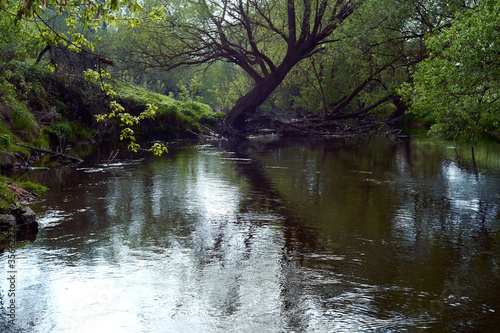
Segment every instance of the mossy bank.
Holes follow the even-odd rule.
[[[90,142],[97,143],[118,138],[118,125],[111,123],[104,124],[96,122],[95,115],[109,113],[109,100],[97,85],[85,81],[82,76],[68,75],[61,73],[54,73],[44,68],[22,62],[11,62],[0,73],[0,164],[2,169],[19,168],[31,163],[40,157],[40,152],[26,147],[27,146],[62,152],[78,142]],[[117,93],[117,101],[121,103],[130,114],[138,114],[146,109],[146,104],[155,104],[158,108],[157,117],[152,121],[145,121],[134,128],[139,138],[150,140],[155,139],[171,139],[195,135],[214,126],[223,114],[213,112],[208,105],[196,102],[177,101],[171,97],[158,94],[125,82],[111,81]]]

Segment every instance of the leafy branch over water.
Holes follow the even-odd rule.
[[[147,104],[146,109],[137,116],[132,115],[125,111],[124,107],[119,103],[112,99],[110,103],[110,113],[97,115],[95,116],[97,121],[107,123],[105,122],[115,120],[119,123],[120,129],[120,140],[129,140],[128,150],[136,152],[141,148],[136,139],[135,134],[131,126],[139,124],[141,120],[148,119],[154,120],[158,107],[153,104]],[[105,79],[110,79],[110,74],[101,69],[99,72],[89,69],[84,74],[86,80],[94,83],[99,81],[101,89],[105,92],[107,97],[111,99],[115,98],[117,94],[109,83],[105,83]],[[164,144],[156,142],[147,150],[153,152],[155,155],[160,156],[168,150]]]

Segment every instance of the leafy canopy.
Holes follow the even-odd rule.
[[[500,2],[496,0],[488,0],[477,4],[471,9],[457,15],[449,27],[436,34],[429,37],[426,42],[428,49],[428,58],[417,66],[416,71],[413,76],[414,82],[412,86],[408,84],[404,85],[401,92],[411,104],[411,112],[424,116],[431,116],[436,122],[431,128],[432,133],[440,134],[451,138],[473,140],[480,133],[497,130],[500,126]]]

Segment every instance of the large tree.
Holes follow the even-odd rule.
[[[154,15],[151,24],[145,24],[141,29],[149,29],[151,43],[137,50],[149,65],[169,69],[185,65],[205,64],[221,60],[229,62],[242,68],[253,80],[253,87],[237,101],[225,118],[221,129],[224,134],[230,135],[238,132],[255,111],[280,84],[296,64],[320,51],[325,44],[337,42],[330,38],[334,32],[361,4],[364,0],[272,0],[268,1],[252,0],[192,0],[179,3],[169,2],[165,7],[161,22],[158,15]]]

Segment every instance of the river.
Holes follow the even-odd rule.
[[[419,135],[398,140],[381,137],[294,140],[258,139],[236,143],[226,141],[169,143],[169,153],[161,157],[121,152],[111,163],[105,161],[110,151],[97,152],[78,165],[32,170],[27,176],[49,187],[49,191],[30,203],[41,225],[36,241],[20,244],[16,251],[17,266],[15,327],[0,320],[0,331],[25,333],[98,332],[494,332],[500,331],[500,148],[498,143],[484,143],[474,146],[440,142]],[[8,302],[7,253],[0,254],[2,271],[0,298]]]

